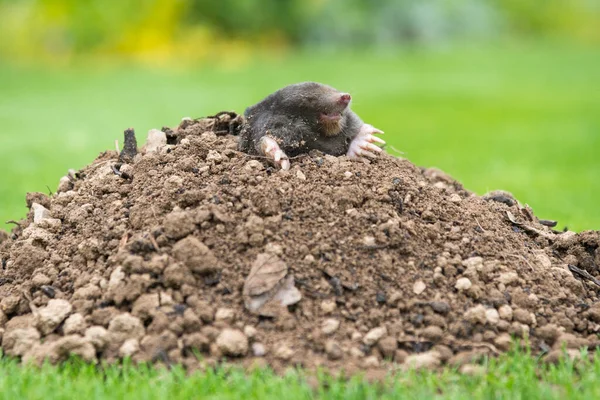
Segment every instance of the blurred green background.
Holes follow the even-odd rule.
[[[82,168],[103,150],[112,148],[124,129],[133,125],[141,143],[148,129],[176,125],[183,116],[200,117],[224,110],[242,110],[285,84],[312,79],[352,93],[354,110],[366,121],[385,131],[390,151],[423,166],[435,166],[445,170],[478,194],[498,188],[511,191],[524,203],[530,204],[541,218],[556,219],[571,230],[600,229],[600,0],[379,0],[317,0],[267,1],[145,0],[124,2],[104,0],[0,0],[0,161],[0,222],[24,217],[26,191],[53,191],[68,168]]]

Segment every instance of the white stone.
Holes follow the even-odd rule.
[[[215,314],[215,321],[223,321],[232,322],[235,318],[235,312],[233,309],[227,308],[218,308]]]
[[[163,306],[173,306],[175,303],[171,295],[164,291],[159,293],[159,297],[160,305]]]
[[[363,338],[363,343],[369,346],[373,346],[374,345],[383,337],[387,335],[387,331],[386,327],[382,326],[370,330]]]
[[[67,192],[72,188],[71,183],[71,181],[68,176],[64,176],[60,178],[58,187],[57,189],[57,193],[63,193]]]
[[[459,194],[454,193],[449,197],[449,201],[455,203],[459,203],[463,200],[462,199]]]
[[[34,213],[34,217],[33,218],[35,224],[39,223],[45,219],[51,218],[50,211],[43,206],[39,204],[34,202],[33,204],[32,202],[31,209],[32,209]]]
[[[126,275],[123,271],[121,266],[119,266],[111,273],[108,285],[109,289],[117,286],[122,282],[124,281]]]
[[[336,319],[330,318],[325,320],[324,320],[321,326],[321,328],[322,332],[326,335],[330,335],[334,333],[338,329],[340,325],[340,321]]]
[[[500,317],[498,312],[495,308],[491,308],[486,310],[486,320],[488,324],[493,325],[491,326],[497,325],[500,320]]]
[[[455,288],[460,291],[464,291],[469,289],[472,287],[472,283],[471,282],[468,278],[464,277],[460,278],[456,281]]]
[[[257,330],[254,326],[248,325],[246,325],[244,328],[244,334],[250,339],[255,338],[258,332]]]
[[[419,295],[425,291],[426,289],[426,285],[423,281],[419,280],[415,282],[413,286],[413,292],[418,295]]]
[[[321,303],[321,310],[326,314],[331,314],[336,308],[337,307],[335,301],[333,300],[323,300]]]
[[[266,350],[265,346],[261,343],[253,343],[252,346],[252,352],[255,357],[262,357],[266,355]]]
[[[371,247],[376,245],[376,241],[374,237],[370,236],[365,236],[363,239],[363,243],[366,247],[367,246]]]
[[[150,153],[159,151],[163,147],[167,145],[167,140],[166,133],[156,129],[151,129],[148,133],[146,141],[145,148],[146,153]]]

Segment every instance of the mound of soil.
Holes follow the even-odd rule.
[[[212,365],[225,360],[250,365],[325,367],[335,370],[385,370],[393,366],[435,367],[447,363],[460,366],[509,350],[513,336],[555,360],[565,346],[572,356],[580,346],[596,347],[600,320],[599,290],[600,232],[555,232],[507,193],[498,191],[479,198],[440,170],[419,168],[404,159],[383,155],[368,164],[316,153],[292,160],[291,171],[275,170],[264,160],[237,152],[237,136],[231,135],[240,125],[234,114],[222,114],[213,118],[183,121],[179,128],[150,131],[147,145],[136,154],[135,140],[129,131],[124,152],[106,151],[88,166],[61,179],[56,194],[28,193],[29,216],[0,240],[0,332],[3,353],[26,360],[59,362],[74,354],[91,361],[117,361],[122,358],[161,363],[182,363],[189,368]]]

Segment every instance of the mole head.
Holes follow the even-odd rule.
[[[350,94],[341,92],[329,86],[314,82],[306,82],[288,86],[282,90],[282,102],[287,112],[303,116],[307,121],[315,123],[318,130],[328,136],[336,135],[341,131],[344,125],[351,98]]]

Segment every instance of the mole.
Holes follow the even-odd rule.
[[[384,145],[385,141],[375,135],[384,132],[364,122],[350,109],[351,95],[337,90],[330,86],[315,82],[303,82],[284,87],[271,94],[258,103],[247,108],[244,113],[245,121],[240,133],[239,150],[249,154],[263,156],[284,170],[290,169],[290,158],[316,150],[335,156],[347,156],[353,159],[372,158],[382,151],[381,147],[375,144]]]

